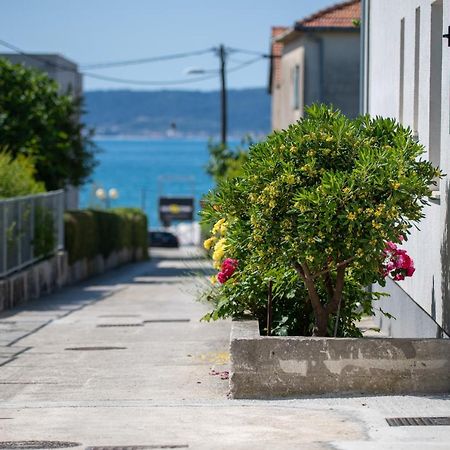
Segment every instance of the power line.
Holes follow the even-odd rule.
[[[219,75],[219,71],[213,74],[200,77],[186,79],[157,81],[145,80],[138,80],[128,79],[103,75],[90,72],[79,71],[75,68],[60,64],[49,60],[42,56],[31,55],[14,45],[10,43],[0,39],[0,45],[1,45],[25,57],[58,69],[81,74],[87,77],[113,82],[134,85],[142,85],[165,86],[188,84],[204,81],[215,78]],[[259,53],[258,57],[244,62],[227,70],[228,73],[237,71],[252,64],[267,56]],[[217,50],[212,48],[190,53],[193,54],[205,53]],[[108,64],[118,64],[127,65],[124,63],[134,63],[138,60],[128,61],[128,62],[123,61]],[[176,54],[157,57],[158,58],[165,58],[172,59]],[[176,57],[186,57],[188,53],[180,54]],[[229,49],[235,51],[237,49]],[[143,62],[144,59],[139,60]]]
[[[186,79],[174,80],[155,81],[145,80],[137,80],[106,76],[87,72],[82,72],[83,75],[92,78],[119,83],[127,84],[142,85],[149,85],[162,86],[175,85],[188,84],[211,79],[216,78],[217,74],[200,77]]]
[[[234,48],[230,47],[228,48],[227,48],[230,53],[242,53],[252,55],[258,55],[264,58],[270,58],[271,56],[272,55],[263,52],[251,50]]]
[[[209,53],[215,50],[212,48],[189,52],[164,55],[153,57],[143,58],[131,60],[116,61],[112,62],[100,63],[85,65],[81,65],[81,69],[100,69],[114,67],[133,65],[155,62],[178,59],[201,55],[204,54]]]

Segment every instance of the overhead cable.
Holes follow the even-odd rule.
[[[164,55],[154,57],[150,57],[131,60],[118,61],[83,65],[79,66],[83,69],[100,69],[114,67],[133,65],[155,62],[178,59],[201,55],[204,54],[209,53],[215,50],[212,48],[189,52]]]

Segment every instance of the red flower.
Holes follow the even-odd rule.
[[[228,258],[223,261],[221,268],[221,271],[219,272],[217,276],[217,280],[222,284],[226,282],[234,273],[238,265],[238,261],[236,259]]]

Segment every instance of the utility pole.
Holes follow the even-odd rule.
[[[226,53],[225,48],[222,43],[219,48],[219,53],[221,68],[220,66],[221,84],[221,143],[225,146],[227,142],[227,103],[226,80]]]

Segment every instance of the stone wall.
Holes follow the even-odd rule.
[[[66,252],[60,252],[56,255],[0,280],[0,311],[7,310],[26,303],[43,295],[48,294],[64,286],[81,281],[91,276],[99,274],[123,264],[144,259],[142,249],[124,249],[113,253],[106,258],[99,255],[89,260],[85,259],[78,261],[71,265],[68,264],[68,256]]]
[[[258,323],[254,321],[233,322],[231,341],[231,366],[230,389],[232,398],[265,398],[288,397],[307,395],[374,394],[439,393],[450,392],[450,339],[346,338],[292,337],[264,337],[259,335]]]

